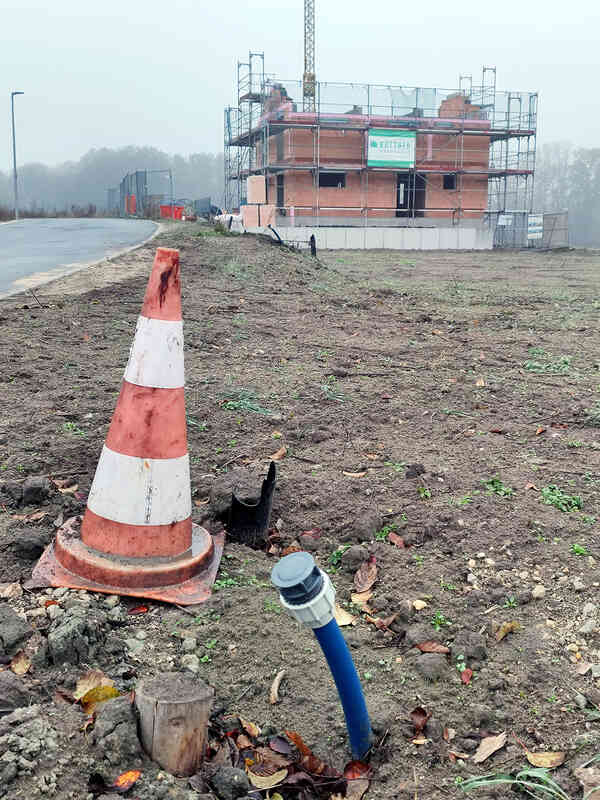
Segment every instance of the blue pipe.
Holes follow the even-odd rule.
[[[343,708],[353,759],[360,759],[364,757],[371,745],[372,734],[370,722],[361,684],[348,647],[336,620],[333,619],[323,627],[312,629],[322,649],[334,679]]]
[[[325,656],[336,685],[345,716],[353,759],[362,759],[370,749],[372,736],[370,721],[360,681],[347,645],[334,617],[335,591],[327,575],[317,567],[313,557],[308,552],[297,552],[285,556],[274,566],[271,576],[272,583],[279,589],[281,604],[303,625],[312,628]]]

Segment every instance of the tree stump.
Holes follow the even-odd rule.
[[[188,776],[196,773],[203,760],[206,746],[208,720],[215,690],[196,678],[178,673],[161,673],[153,678],[142,682],[135,690],[135,702],[139,715],[140,738],[144,749],[150,757],[169,773],[180,776]]]

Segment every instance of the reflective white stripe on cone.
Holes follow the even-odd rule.
[[[183,345],[183,326],[181,321],[166,321],[140,316],[137,323],[135,335],[124,375],[124,379],[131,383],[141,386],[157,388],[179,388],[185,385]]]

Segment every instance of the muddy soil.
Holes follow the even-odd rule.
[[[63,519],[82,511],[116,399],[156,245],[180,247],[186,355],[188,429],[195,521],[209,524],[219,487],[263,480],[273,454],[285,446],[272,508],[281,547],[309,549],[335,582],[340,605],[357,619],[344,630],[363,683],[377,739],[368,798],[444,798],[465,796],[459,785],[470,775],[514,771],[526,763],[523,745],[532,751],[566,751],[565,762],[552,775],[574,799],[583,795],[573,770],[598,752],[600,741],[599,477],[600,471],[600,380],[597,350],[600,254],[592,252],[409,253],[381,252],[322,252],[317,259],[246,236],[216,236],[195,225],[172,230],[132,253],[40,288],[1,302],[0,582],[22,582]],[[6,797],[89,798],[88,779],[98,769],[108,780],[139,764],[143,775],[128,796],[198,798],[186,780],[171,778],[138,752],[129,720],[121,720],[121,733],[82,731],[86,715],[62,698],[88,668],[102,668],[123,693],[160,670],[189,669],[215,687],[218,706],[257,723],[265,732],[298,731],[319,756],[339,768],[348,760],[346,731],[334,686],[314,638],[282,613],[268,577],[277,556],[228,542],[212,600],[191,612],[151,602],[145,614],[126,614],[140,602],[47,589],[0,601],[0,626],[12,625],[13,645],[3,639],[5,665],[19,648],[34,662],[28,673],[0,684],[3,701],[32,707],[0,720],[0,761]],[[367,614],[351,602],[354,572],[372,555],[379,571]],[[484,737],[506,731],[507,745],[479,765],[471,757]],[[422,738],[416,737],[409,713],[418,705],[431,714]],[[279,670],[286,670],[278,704],[269,704],[269,688]],[[428,640],[448,646],[448,654],[424,654],[416,647]],[[497,641],[504,622],[519,622],[519,628]],[[478,797],[515,797],[504,787]],[[19,636],[10,608],[28,623]],[[76,492],[60,492],[54,480],[75,484]]]

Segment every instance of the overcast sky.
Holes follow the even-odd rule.
[[[0,0],[0,93],[5,97],[0,142],[0,170],[10,167],[10,90],[23,90],[26,96],[16,98],[18,161],[55,163],[78,158],[92,147],[115,147],[130,144],[155,146],[170,153],[215,152],[222,150],[223,106],[234,101],[237,59],[246,57],[249,49],[265,52],[266,70],[282,78],[300,79],[303,67],[303,0],[162,0]],[[596,95],[600,68],[600,5],[594,0],[562,2],[555,0],[506,0],[494,4],[480,0],[429,0],[425,3],[394,0],[316,0],[317,76],[320,80],[427,86],[456,87],[459,73],[480,74],[482,64],[497,66],[497,88],[540,92],[539,140],[570,139],[581,146],[600,146],[600,106]]]

